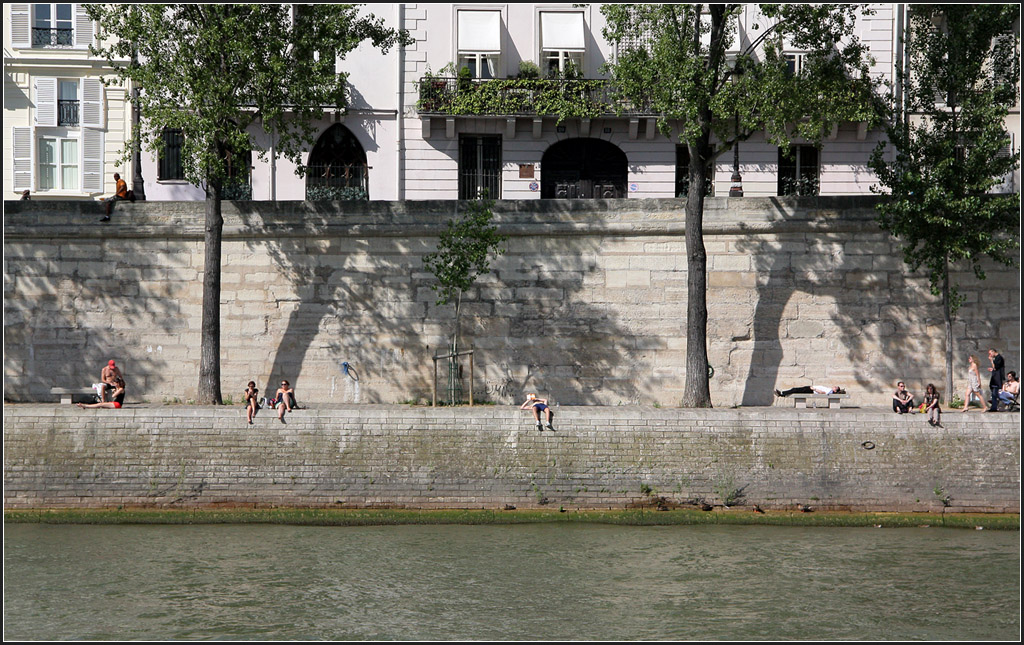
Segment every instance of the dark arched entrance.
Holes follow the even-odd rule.
[[[306,199],[312,201],[335,200],[368,200],[368,169],[365,151],[351,131],[341,124],[335,124],[321,135],[309,156],[306,175]]]
[[[626,196],[627,174],[627,157],[617,146],[599,139],[582,138],[564,140],[549,147],[541,159],[541,197],[549,199],[566,198],[622,198]]]

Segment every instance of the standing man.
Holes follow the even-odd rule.
[[[991,348],[988,353],[991,363],[989,370],[991,374],[989,383],[991,396],[991,404],[988,412],[998,412],[998,394],[1002,387],[1005,380],[1004,365],[1004,359],[995,348]]]
[[[114,195],[106,201],[106,214],[100,221],[106,222],[110,220],[111,211],[115,201],[119,201],[128,199],[128,190],[126,182],[122,179],[118,173],[114,173],[114,177],[116,186]]]

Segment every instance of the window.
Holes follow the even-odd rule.
[[[473,78],[484,79],[495,78],[499,75],[501,46],[501,13],[497,11],[467,11],[459,10],[458,15],[458,67],[468,69]]]
[[[500,198],[501,178],[501,136],[469,136],[463,135],[460,139],[460,150],[458,175],[459,185],[459,199]]]
[[[34,4],[33,9],[32,47],[71,47],[74,43],[74,13],[72,4]]]
[[[79,152],[78,140],[73,138],[41,137],[38,141],[38,190],[43,191],[49,190],[72,191],[77,191],[79,187]]]
[[[801,74],[803,70],[806,55],[803,53],[785,53],[784,58],[786,62],[787,70],[787,74],[790,76],[797,76]]]
[[[334,124],[321,135],[310,154],[305,173],[306,181],[305,199],[309,201],[355,201],[368,199],[368,167],[366,153],[356,136],[347,128],[340,124]]]
[[[583,12],[542,12],[540,16],[541,20],[541,69],[548,77],[582,77],[585,49],[585,36]]]
[[[688,194],[690,178],[689,179],[690,161],[688,145],[676,145],[676,185],[675,196],[678,198],[685,198]],[[706,185],[705,196],[712,196],[714,191],[713,173],[709,173],[706,179]]]
[[[819,191],[819,151],[815,146],[792,146],[787,150],[780,147],[778,155],[778,196],[800,196],[817,195]]]
[[[58,126],[79,126],[79,112],[78,85],[77,81],[70,81],[60,80],[59,85],[57,123]]]
[[[226,159],[226,172],[227,176],[222,189],[222,199],[229,200],[252,200],[251,176],[252,154],[251,150],[246,150],[240,153],[228,152]]]
[[[185,179],[182,157],[183,135],[181,129],[165,128],[162,134],[162,147],[159,154],[158,165],[158,180],[181,180]]]

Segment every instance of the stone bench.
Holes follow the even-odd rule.
[[[789,396],[794,400],[795,408],[807,408],[807,400],[827,400],[829,409],[841,409],[841,403],[843,399],[847,399],[851,395],[834,393],[832,394],[793,394]],[[814,405],[815,408],[819,406]]]
[[[61,404],[71,404],[73,395],[95,395],[96,391],[92,387],[82,388],[65,388],[53,387],[50,394],[59,395]]]

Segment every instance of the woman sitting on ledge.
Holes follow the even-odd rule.
[[[114,390],[111,401],[100,402],[92,404],[86,404],[78,403],[77,406],[83,409],[88,408],[97,408],[120,409],[123,403],[125,395],[125,381],[121,378],[116,378],[114,384]]]
[[[822,395],[833,394],[844,394],[847,392],[839,386],[831,386],[833,387],[812,385],[808,386],[796,387],[781,391],[777,389],[774,390],[775,395],[779,397],[787,397],[793,394],[818,394]]]

